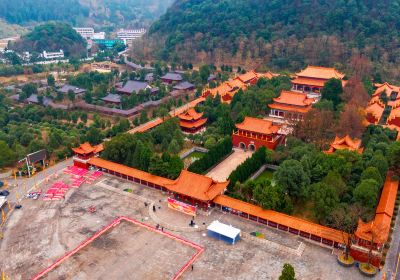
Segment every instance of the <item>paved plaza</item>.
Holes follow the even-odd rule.
[[[234,148],[233,153],[207,173],[206,176],[207,176],[213,179],[218,182],[222,182],[226,181],[230,174],[242,163],[248,158],[252,156],[253,151],[247,151],[240,149]]]
[[[80,188],[68,191],[63,201],[24,200],[22,209],[14,211],[4,230],[4,239],[0,241],[0,254],[1,266],[7,273],[11,279],[28,279],[48,266],[119,216],[127,216],[153,226],[159,224],[164,226],[164,230],[203,246],[205,250],[194,263],[193,270],[189,269],[182,275],[182,279],[278,279],[284,263],[289,262],[295,267],[297,279],[317,280],[364,279],[356,268],[344,268],[337,264],[336,259],[331,250],[307,242],[296,236],[286,233],[213,209],[209,215],[199,215],[195,218],[196,228],[189,227],[190,217],[167,207],[168,194],[160,191],[128,182],[112,176],[104,175],[91,184],[84,183]],[[133,226],[116,228],[72,258],[69,262],[62,265],[50,274],[48,279],[89,279],[87,275],[95,275],[93,279],[109,279],[117,277],[119,279],[166,279],[189,258],[193,251],[166,239],[155,236]],[[207,236],[205,228],[214,219],[234,226],[242,230],[242,239],[236,245],[230,245]],[[249,238],[251,232],[261,232],[268,241],[278,246],[272,247],[254,237]],[[306,246],[300,255],[292,254],[283,249],[296,250],[302,242]],[[45,190],[53,184],[56,179],[52,179],[41,187]],[[56,180],[68,180],[68,175],[64,174]],[[173,254],[183,255],[174,261]],[[156,206],[156,212],[152,212],[152,205]],[[152,266],[157,266],[156,271],[152,272]],[[76,274],[70,273],[75,270],[81,270]],[[95,208],[94,213],[87,210]],[[105,267],[100,270],[95,267]],[[131,193],[126,192],[127,188]]]

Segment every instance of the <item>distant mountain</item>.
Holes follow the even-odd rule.
[[[23,24],[34,24],[38,22],[42,22],[54,20],[67,22],[73,25],[86,25],[88,24],[101,27],[112,25],[132,27],[139,27],[148,26],[154,20],[166,11],[167,8],[172,4],[173,0],[50,0],[4,0],[0,2],[0,17],[10,23]]]
[[[39,53],[45,51],[56,51],[63,50],[67,57],[81,57],[85,55],[86,49],[86,43],[82,37],[68,24],[57,22],[48,22],[48,23],[41,25],[35,27],[32,31],[21,37],[21,39],[15,42],[11,48],[20,51],[27,51]]]
[[[347,63],[352,55],[361,53],[369,57],[375,66],[386,76],[400,80],[400,0],[284,0],[276,1],[254,0],[177,0],[159,20],[152,25],[147,42],[156,57],[167,59],[179,59],[183,61],[248,64],[256,65],[266,63],[276,68],[285,69],[298,69],[307,64],[328,65]]]
[[[0,20],[0,39],[2,38],[6,38],[24,34],[27,32],[27,29],[21,26],[14,24],[9,24],[2,20]]]

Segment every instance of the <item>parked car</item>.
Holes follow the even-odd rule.
[[[10,191],[4,190],[0,192],[0,196],[7,196],[11,193],[8,192]]]

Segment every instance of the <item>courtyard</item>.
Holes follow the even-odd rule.
[[[11,279],[29,279],[44,269],[120,216],[129,217],[154,227],[158,224],[166,231],[204,247],[204,252],[194,261],[193,270],[189,269],[183,273],[182,279],[277,279],[284,263],[289,262],[295,267],[297,279],[365,279],[356,268],[344,268],[338,265],[332,250],[309,243],[296,236],[273,229],[236,216],[223,213],[214,208],[209,215],[199,215],[195,217],[196,227],[188,227],[191,217],[168,208],[166,201],[169,195],[157,190],[131,183],[109,175],[103,175],[91,184],[84,183],[80,188],[69,190],[63,200],[51,201],[24,199],[22,209],[14,211],[4,230],[4,239],[0,241],[0,257],[1,267]],[[182,245],[173,240],[133,225],[123,223],[87,246],[47,275],[47,279],[89,279],[88,274],[93,279],[170,279],[191,257],[195,252],[193,248]],[[242,240],[233,246],[206,236],[205,228],[214,219],[234,226],[242,230]],[[52,178],[41,187],[44,191],[57,181],[69,182],[69,175],[63,174],[56,178]],[[266,241],[277,245],[272,247],[254,237],[247,237],[253,232],[261,232]],[[286,253],[298,249],[302,242],[304,247],[300,255]],[[156,211],[152,211],[151,205],[155,205]]]

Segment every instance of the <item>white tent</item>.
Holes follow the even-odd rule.
[[[241,230],[234,227],[233,226],[224,224],[216,220],[211,223],[207,228],[208,232],[208,235],[213,237],[224,241],[230,244],[235,244],[239,239],[240,241],[240,234]]]

